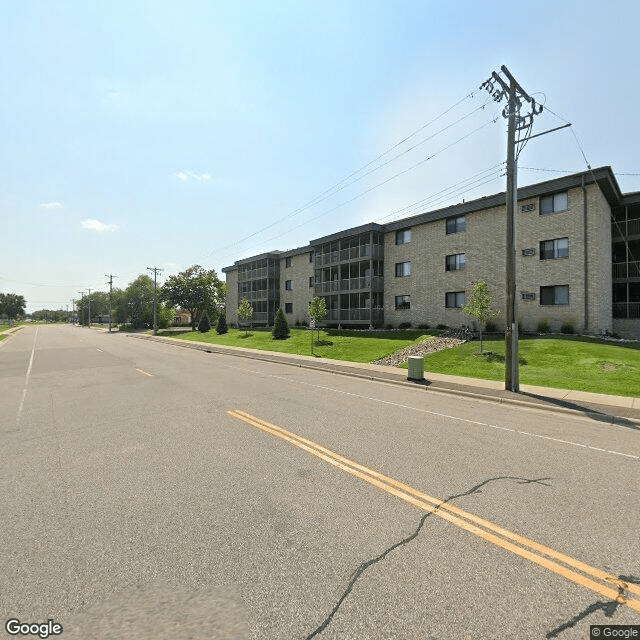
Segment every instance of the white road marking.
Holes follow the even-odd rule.
[[[98,348],[97,347],[97,351],[103,353],[104,351],[102,349]]]
[[[25,384],[22,395],[17,414],[17,421],[19,421],[23,410],[25,400],[34,358],[39,327],[36,327],[36,332],[34,337],[34,341],[30,358],[28,367],[25,378]]]
[[[264,377],[282,380],[289,382],[294,382],[300,385],[307,386],[372,401],[435,416],[486,427],[508,431],[564,444],[608,453],[609,454],[622,456],[637,460],[640,460],[640,456],[610,450],[602,449],[585,444],[568,441],[548,436],[526,432],[502,426],[482,422],[411,406],[338,389],[331,387],[296,380],[290,377],[264,373],[263,371],[249,370],[239,367],[224,365],[228,368],[233,369],[247,373],[254,373]]]
[[[153,375],[141,369],[137,368],[135,370],[146,376],[151,377],[153,377]]]

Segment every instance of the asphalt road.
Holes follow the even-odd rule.
[[[125,638],[380,639],[589,638],[590,624],[640,624],[640,427],[603,424],[585,417],[517,408],[283,365],[203,352],[68,326],[33,326],[0,343],[0,419],[1,439],[0,616],[29,624],[49,620],[63,626],[62,638]]]

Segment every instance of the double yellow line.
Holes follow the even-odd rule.
[[[271,435],[275,436],[348,473],[420,509],[431,513],[503,549],[522,557],[596,593],[640,612],[640,600],[632,596],[640,594],[640,585],[626,582],[617,577],[536,542],[424,493],[412,487],[357,463],[298,435],[239,410],[232,410],[228,414]]]

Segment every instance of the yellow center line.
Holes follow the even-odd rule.
[[[153,377],[153,375],[141,369],[137,368],[135,370],[144,375],[149,377]]]
[[[623,592],[640,594],[640,585],[628,583],[613,575],[536,542],[426,494],[399,481],[357,463],[298,435],[239,410],[227,412],[232,416],[283,440],[374,486],[383,490],[422,510],[427,511],[487,541],[550,570],[577,584],[640,612],[640,601],[626,596]],[[558,563],[558,561],[587,575],[583,575]],[[595,581],[591,578],[601,580],[605,585]]]

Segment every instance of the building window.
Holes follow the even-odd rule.
[[[445,304],[446,308],[461,308],[465,303],[465,291],[460,291],[458,292],[447,292],[446,295]]]
[[[396,277],[406,277],[411,275],[411,262],[403,262],[401,263],[396,263],[395,268],[395,273]]]
[[[309,286],[310,288],[314,287],[314,278],[315,277],[311,276],[309,278]]]
[[[454,254],[446,256],[445,265],[445,270],[448,271],[464,270],[465,268],[466,260],[465,253],[459,254]]]
[[[405,230],[400,230],[396,232],[396,245],[400,245],[408,243],[411,241],[411,229],[403,229]]]
[[[313,252],[310,252],[309,255],[309,263],[313,263],[314,259],[314,255]]]
[[[290,257],[286,257],[285,260],[285,267],[287,268],[291,267],[292,263],[292,258]]]
[[[559,259],[557,258],[568,257],[569,253],[569,245],[568,238],[557,238],[559,239],[548,240],[540,242],[540,260]]]
[[[292,314],[293,312],[293,303],[285,303],[285,313],[288,314]]]
[[[569,285],[561,285],[559,286],[552,286],[540,287],[540,305],[569,305]]]
[[[395,310],[401,310],[410,309],[410,295],[402,295],[398,296],[395,296]]]
[[[568,209],[568,192],[562,192],[546,196],[542,196],[540,199],[540,215],[569,210]]]
[[[450,234],[462,232],[466,231],[466,216],[457,216],[457,217],[446,218],[446,234]]]
[[[290,291],[293,289],[291,280],[286,280],[285,283],[285,289],[289,291]]]

